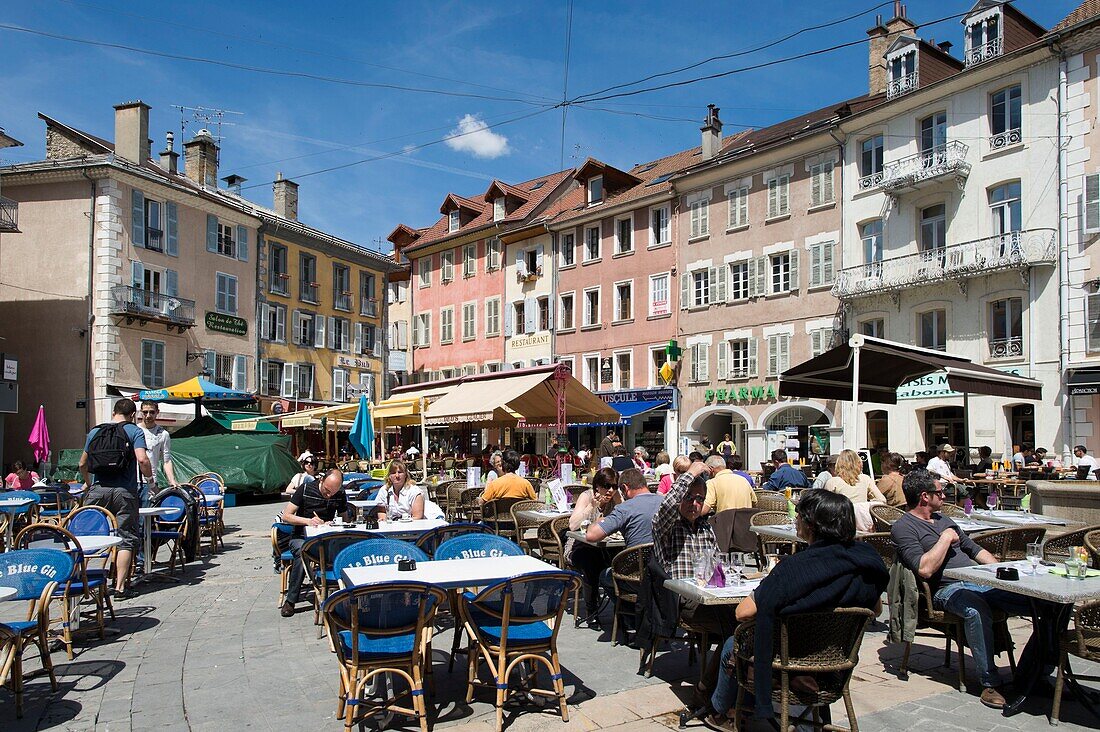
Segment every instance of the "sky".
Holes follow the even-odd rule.
[[[372,249],[389,250],[385,237],[400,222],[417,228],[434,224],[447,192],[479,198],[494,178],[514,183],[575,166],[591,155],[622,169],[698,145],[707,103],[719,105],[726,134],[769,124],[867,92],[867,43],[754,69],[745,68],[864,39],[876,13],[892,16],[892,2],[845,0],[695,1],[689,5],[647,0],[525,0],[511,3],[424,0],[179,2],[103,0],[5,0],[0,30],[0,126],[26,146],[0,151],[3,165],[44,158],[44,129],[38,111],[103,138],[113,139],[113,105],[138,98],[151,106],[150,129],[154,154],[163,149],[167,130],[176,133],[176,149],[205,125],[223,137],[219,176],[235,173],[246,178],[243,194],[270,207],[276,172],[300,183],[299,218],[304,222]],[[957,58],[963,46],[962,27],[957,16],[969,10],[973,0],[908,0],[907,11],[925,39],[953,42]],[[1078,0],[1016,0],[1015,6],[1048,29],[1079,5]],[[726,75],[657,90],[650,88],[716,74]],[[781,44],[756,49],[807,28]],[[191,109],[224,110],[220,118]],[[666,73],[732,53],[678,73]],[[654,74],[668,74],[627,87]]]

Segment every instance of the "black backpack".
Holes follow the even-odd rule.
[[[97,430],[88,446],[88,470],[100,479],[107,477],[122,477],[128,475],[127,471],[133,472],[136,461],[135,452],[131,441],[124,428],[124,424],[112,421],[97,426]]]

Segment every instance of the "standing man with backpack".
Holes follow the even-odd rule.
[[[125,598],[130,592],[127,588],[133,555],[139,549],[140,539],[139,515],[140,501],[139,472],[147,481],[151,476],[151,465],[146,449],[145,433],[133,422],[137,407],[132,399],[120,398],[114,405],[111,421],[94,427],[89,433],[79,465],[86,487],[85,504],[101,506],[114,514],[118,524],[118,534],[123,541],[116,554],[116,597]]]

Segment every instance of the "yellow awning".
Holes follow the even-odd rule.
[[[510,376],[505,374],[473,379],[462,383],[430,405],[425,415],[427,423],[434,426],[470,422],[494,422],[513,423],[519,419],[535,424],[557,424],[558,387],[553,369],[541,370],[533,372],[523,372]],[[618,421],[621,415],[571,376],[567,376],[563,384],[565,391],[565,416],[567,422]]]

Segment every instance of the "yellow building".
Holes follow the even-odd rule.
[[[386,318],[385,296],[388,274],[401,268],[393,259],[302,224],[297,219],[298,185],[280,176],[274,185],[274,211],[257,210],[261,221],[257,292],[259,335],[259,392],[262,397],[295,403],[338,403],[357,399],[362,392],[372,401],[381,396],[380,388],[386,376],[385,348]]]

